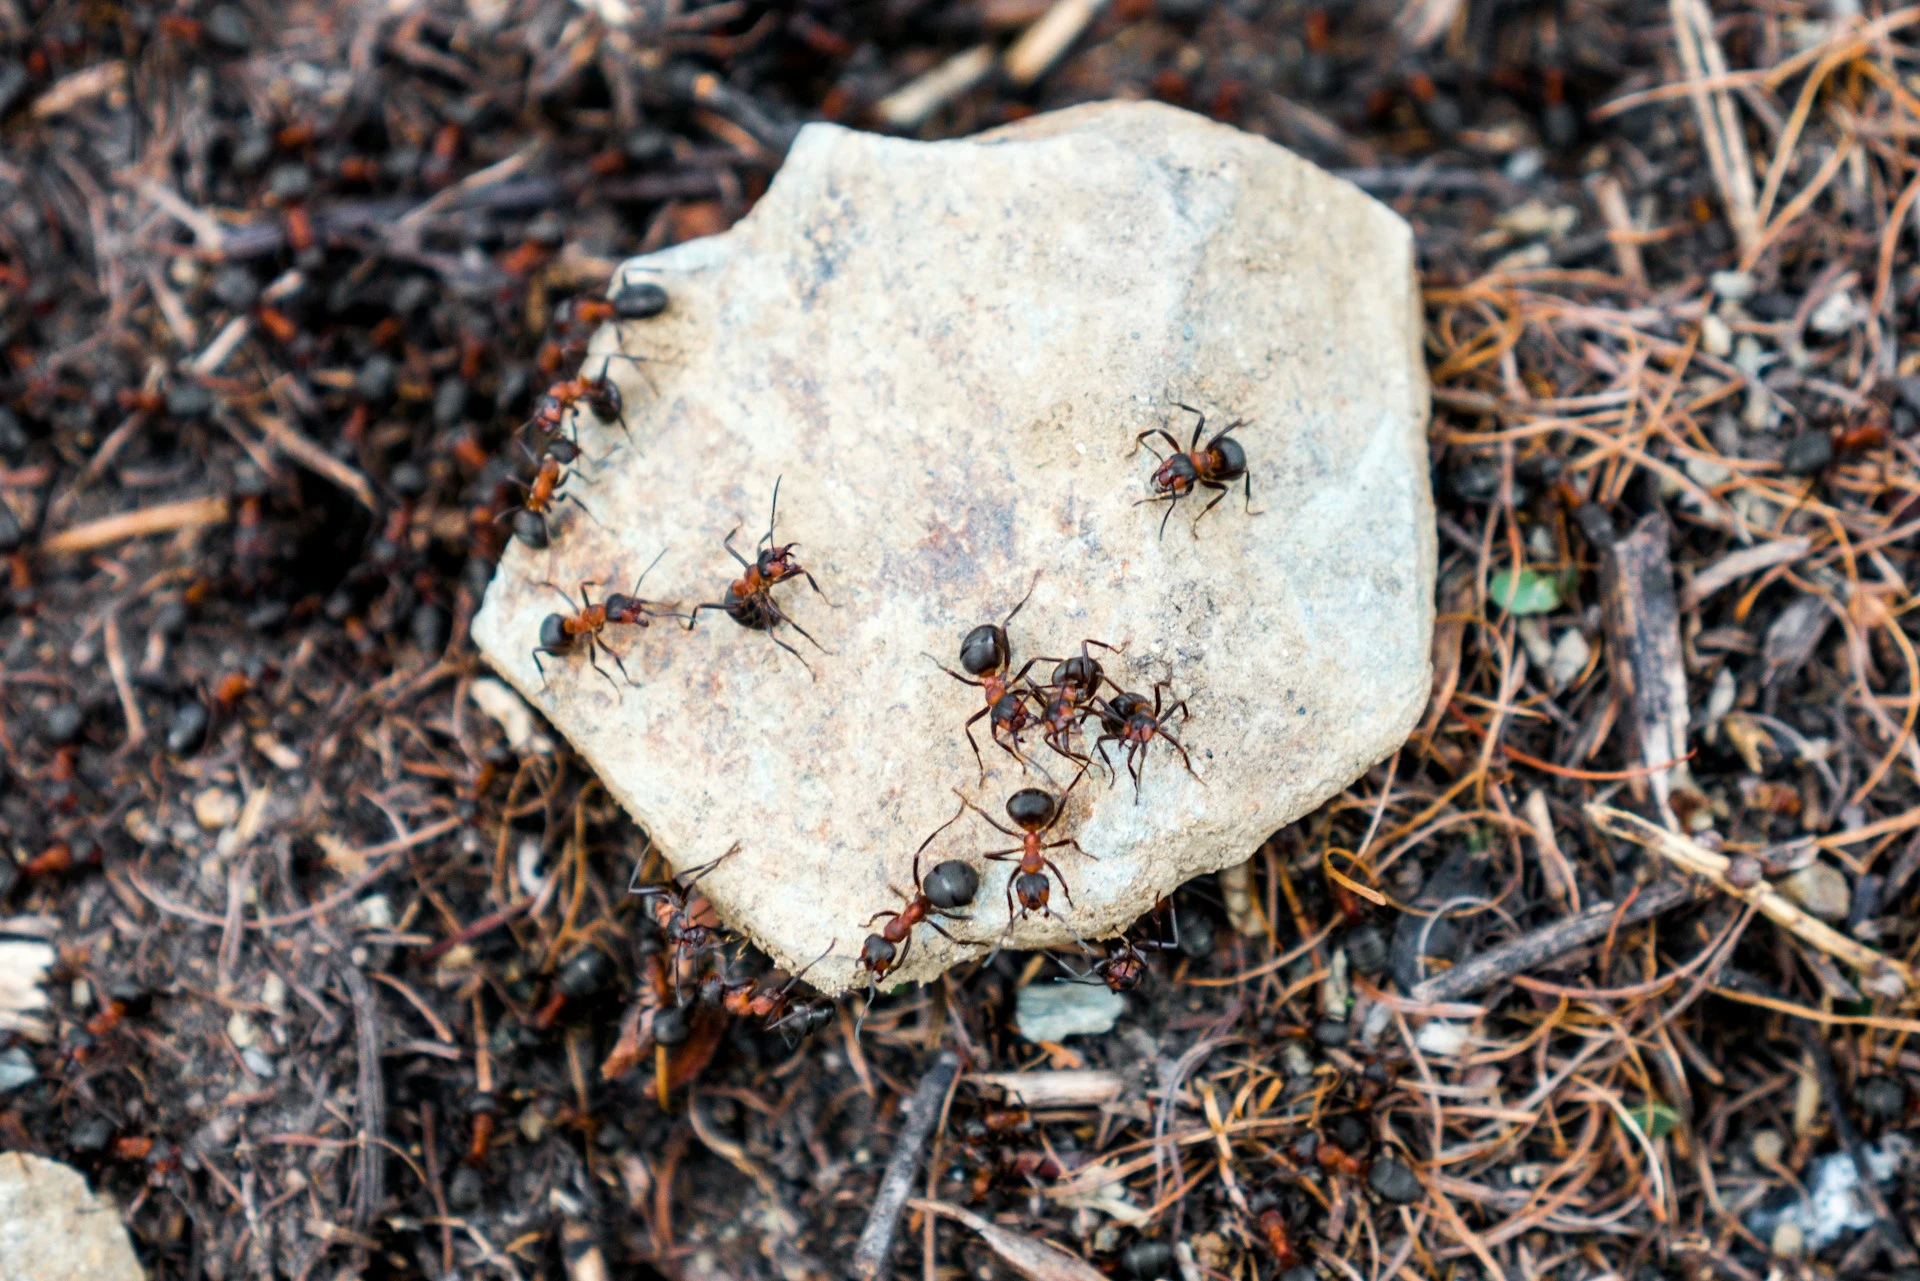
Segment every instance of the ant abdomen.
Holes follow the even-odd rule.
[[[1005,807],[1010,819],[1024,831],[1035,831],[1047,824],[1054,814],[1055,800],[1051,794],[1040,788],[1023,788],[1013,794],[1008,800]]]
[[[960,649],[960,663],[970,675],[978,676],[1004,668],[1010,664],[1009,646],[1004,630],[994,624],[983,624],[972,629],[963,639]]]
[[[933,868],[926,877],[922,888],[929,902],[938,909],[952,909],[971,903],[977,893],[979,878],[977,870],[969,863],[958,859],[944,861]]]
[[[569,647],[574,639],[566,629],[566,617],[560,614],[554,613],[546,616],[541,625],[539,634],[541,647],[550,650],[563,650]]]

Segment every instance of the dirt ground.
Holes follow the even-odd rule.
[[[1920,662],[1909,623],[1920,521],[1919,11],[1790,3],[1606,3],[987,0],[682,4],[513,0],[163,7],[0,1],[0,750],[0,937],[54,943],[46,1010],[0,1010],[0,1146],[69,1161],[117,1199],[151,1277],[834,1277],[848,1272],[917,1089],[943,1086],[942,1046],[961,1056],[925,1150],[882,1275],[1225,1279],[1917,1277],[1912,970],[1920,944]],[[822,119],[936,139],[1107,97],[1158,97],[1269,137],[1360,184],[1413,223],[1427,295],[1441,563],[1433,702],[1407,746],[1230,875],[1196,882],[1134,933],[1146,971],[1114,1033],[1038,1047],[1012,1030],[1015,991],[1062,973],[1054,958],[1008,953],[926,989],[826,1010],[727,948],[699,951],[667,900],[628,893],[645,841],[566,752],[539,752],[475,702],[469,623],[532,472],[521,428],[574,353],[621,257],[725,229],[753,204],[800,124]],[[759,1014],[674,1002],[669,966],[761,996]],[[895,93],[978,46],[980,74],[914,106]],[[1005,1089],[1056,1069],[1054,1096],[1023,1109]],[[1041,66],[1025,33],[1044,18],[1070,38]]]

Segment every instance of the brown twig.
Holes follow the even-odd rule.
[[[870,1212],[854,1252],[852,1273],[864,1281],[872,1281],[882,1273],[894,1242],[899,1216],[912,1194],[912,1184],[925,1147],[940,1114],[941,1103],[960,1069],[959,1055],[948,1049],[937,1052],[905,1109],[905,1119],[884,1172]]]

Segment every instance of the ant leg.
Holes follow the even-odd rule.
[[[1117,773],[1103,746],[1108,742],[1120,742],[1118,735],[1104,735],[1095,741],[1095,749],[1099,755],[1110,776],[1110,788],[1117,780]]]
[[[1075,838],[1068,838],[1064,840],[1043,845],[1042,849],[1071,848],[1084,857],[1094,861],[1100,861],[1084,849]]]
[[[768,531],[758,543],[758,548],[772,545],[774,531],[777,519],[777,507],[779,490],[784,476],[777,476],[771,499]]]
[[[1245,495],[1245,501],[1243,509],[1247,515],[1265,514],[1265,509],[1260,513],[1253,513],[1250,506],[1251,500],[1251,479],[1250,472],[1243,474]]]
[[[602,528],[608,528],[592,512],[577,496],[570,494],[563,494],[559,496],[559,501],[570,502],[581,509],[591,521]]]
[[[1144,758],[1144,746],[1134,743],[1125,751],[1130,776],[1135,783],[1136,797],[1135,804],[1140,804],[1142,781],[1141,769]]]
[[[1195,519],[1192,526],[1194,537],[1197,537],[1197,527],[1200,521],[1226,498],[1230,491],[1230,487],[1216,482],[1202,481],[1200,487],[1219,491],[1218,495],[1210,502]]]
[[[574,598],[557,584],[550,580],[540,580],[536,585],[545,586],[550,588],[562,596],[568,605],[584,613],[587,607],[583,599],[582,603],[576,605]],[[582,589],[587,584],[582,584]]]
[[[769,631],[768,636],[775,644],[795,657],[809,673],[811,679],[817,680],[817,675],[799,652],[794,648]]]
[[[1149,437],[1158,436],[1167,441],[1175,453],[1183,452],[1180,447],[1177,440],[1162,428],[1147,429],[1137,435],[1134,448],[1130,451],[1128,456],[1138,452],[1140,447]],[[1161,458],[1157,451],[1149,450],[1157,458]]]
[[[920,868],[920,858],[924,851],[940,833],[957,821],[967,810],[963,804],[954,816],[938,827],[928,836],[916,850],[913,863],[914,882],[917,890],[922,886],[922,879]]]
[[[897,910],[883,909],[872,916],[863,924],[863,928],[870,928],[875,922],[884,918],[897,918],[900,914]]]
[[[1044,862],[1046,867],[1058,878],[1061,892],[1071,906],[1075,906],[1065,875],[1054,861],[1047,858]]]
[[[1198,781],[1205,785],[1205,780],[1194,772],[1187,749],[1162,728],[1156,730],[1157,736],[1163,738],[1173,746],[1180,755],[1187,772]]]
[[[693,631],[698,613],[702,610],[716,610],[725,611],[729,609],[728,603],[723,602],[717,603],[701,603],[696,605],[690,613],[684,616],[688,619],[688,626],[686,630]]]
[[[601,645],[589,635],[587,648],[589,665],[601,675],[619,692],[620,687],[614,679],[597,661],[597,653],[605,647]],[[611,650],[606,651],[611,655]]]
[[[606,652],[629,685],[637,685],[625,668],[621,656],[603,641],[598,641],[598,647]]]
[[[785,623],[812,643],[823,653],[827,653],[817,640],[800,625],[788,615],[767,594],[764,598],[767,607],[777,620]]]
[[[819,587],[810,571],[802,570],[802,575],[810,586],[820,598],[832,608],[840,607],[827,598]]]
[[[1157,536],[1163,541],[1166,527],[1172,513],[1180,497],[1185,496],[1176,494],[1168,500],[1168,506]]]
[[[1181,408],[1196,415],[1197,420],[1192,440],[1186,452],[1191,452],[1197,448],[1206,422],[1205,415],[1195,408],[1180,402],[1174,402]]]
[[[922,651],[923,655],[927,657],[941,670],[959,682],[977,688],[983,688],[983,682],[971,679],[947,668],[936,658],[929,653]]]
[[[973,751],[980,773],[980,781],[983,786],[987,777],[984,762],[972,732],[972,726],[978,721],[989,714],[991,707],[984,707],[965,722],[964,728],[968,742]]]
[[[924,923],[949,941],[957,944],[961,942],[929,916]],[[952,920],[971,920],[970,916],[950,913],[946,916]]]
[[[531,651],[531,655],[542,678],[543,689],[548,687],[549,679],[540,660],[541,653],[558,653],[558,651],[551,650],[544,647],[537,647]]]
[[[969,800],[955,788],[955,793],[965,807],[973,810],[992,826],[996,830],[1003,834],[1018,840],[1023,838],[1021,833],[1005,827],[977,805]],[[1011,851],[1002,851],[999,853],[1018,853],[1018,849]]]

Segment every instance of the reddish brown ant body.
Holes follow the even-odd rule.
[[[1113,688],[1116,694],[1125,692],[1106,676],[1099,662],[1090,655],[1087,647],[1094,644],[1111,651],[1117,647],[1089,639],[1082,641],[1080,654],[1060,660],[1041,659],[1036,661],[1056,661],[1051,682],[1044,686],[1028,683],[1043,706],[1039,721],[1043,742],[1056,753],[1084,766],[1088,758],[1072,750],[1071,737],[1093,709],[1093,702],[1103,683]]]
[[[585,641],[590,665],[611,683],[617,685],[598,663],[597,654],[604,649],[627,680],[633,683],[619,655],[601,637],[608,625],[649,626],[651,617],[667,614],[658,604],[640,598],[637,594],[646,575],[661,558],[657,556],[636,581],[632,594],[614,592],[598,605],[591,602],[587,589],[597,584],[589,581],[579,584],[580,598],[578,611],[570,615],[551,613],[542,621],[540,632],[540,644],[531,651],[537,667],[545,681],[544,668],[540,661],[541,654],[564,655]],[[572,598],[555,584],[544,580],[541,585],[552,588],[572,605]]]
[[[988,718],[991,739],[1025,768],[1028,763],[1019,750],[1019,734],[1041,724],[1046,702],[1030,683],[1021,687],[1032,667],[1043,659],[1032,658],[1009,678],[1012,654],[1006,628],[1030,599],[1039,574],[1033,584],[1000,624],[980,624],[967,633],[960,644],[960,663],[969,675],[961,675],[927,655],[940,669],[961,683],[981,689],[985,705],[965,722],[965,732],[980,769],[981,783],[986,781],[986,769],[971,729],[980,719]]]
[[[794,1001],[791,991],[810,969],[833,950],[830,942],[826,951],[777,988],[752,979],[730,980],[716,974],[708,977],[700,986],[699,998],[704,1005],[715,1006],[736,1017],[753,1017],[765,1020],[770,1030],[791,1023],[802,1026],[802,1037],[820,1024],[820,1015],[815,1011],[824,1010],[829,1017],[834,1007],[832,1002],[819,998],[803,1001]]]
[[[560,492],[568,478],[560,453],[550,449],[541,459],[532,481],[524,485],[526,495],[520,507],[512,512],[514,535],[534,550],[544,550],[552,541],[551,517],[560,501],[572,502],[592,519],[592,514],[576,496]]]
[[[824,652],[818,641],[780,608],[771,595],[773,586],[795,577],[803,577],[817,595],[826,600],[814,577],[791,555],[798,543],[775,544],[774,536],[780,478],[776,479],[767,533],[758,541],[756,559],[750,562],[732,547],[732,539],[740,532],[737,525],[722,542],[728,552],[746,571],[729,585],[723,601],[697,604],[688,616],[688,630],[692,631],[701,610],[722,610],[741,627],[766,632],[779,647],[793,655],[812,675],[812,669],[798,651],[774,634],[774,628],[783,622]]]
[[[949,824],[943,824],[916,850],[913,867],[915,891],[902,909],[878,912],[866,924],[885,919],[880,931],[865,938],[859,961],[875,982],[904,962],[911,944],[911,928],[922,922],[951,941],[956,941],[933,917],[955,920],[971,919],[954,909],[970,904],[978,890],[978,872],[963,860],[947,860],[937,865],[923,878],[920,871],[920,859],[928,844]]]
[[[721,928],[700,922],[704,901],[693,892],[698,882],[741,848],[737,841],[726,852],[708,862],[689,869],[684,888],[677,888],[671,883],[635,887],[630,885],[629,892],[657,898],[651,909],[655,923],[670,944],[685,958],[710,950],[719,944],[723,936]]]
[[[1187,750],[1165,728],[1165,720],[1177,711],[1185,719],[1187,715],[1186,702],[1181,700],[1162,710],[1163,691],[1168,688],[1167,682],[1155,682],[1153,708],[1148,709],[1144,696],[1123,692],[1108,700],[1094,700],[1104,731],[1094,744],[1111,777],[1118,776],[1105,752],[1104,744],[1111,741],[1120,744],[1122,754],[1136,787],[1136,804],[1139,800],[1141,781],[1141,759],[1154,738],[1164,739],[1178,752],[1188,773],[1204,784],[1192,767]]]
[[[1006,802],[1006,812],[1018,830],[1007,828],[955,789],[962,806],[948,826],[970,808],[996,830],[1021,842],[1017,847],[983,853],[982,857],[995,861],[1013,861],[1018,865],[1005,883],[1009,924],[1015,919],[1013,904],[1017,895],[1023,917],[1036,911],[1053,919],[1049,904],[1051,887],[1048,872],[1060,878],[1062,892],[1071,906],[1072,900],[1064,873],[1045,851],[1069,847],[1086,857],[1093,858],[1073,837],[1051,842],[1042,839],[1065,814],[1066,799],[1085,771],[1058,797],[1040,788],[1024,788],[1012,794]]]
[[[1168,505],[1160,530],[1161,537],[1175,505],[1197,487],[1220,491],[1194,521],[1196,538],[1198,522],[1229,494],[1233,480],[1244,480],[1247,511],[1250,515],[1250,478],[1243,449],[1229,434],[1246,424],[1238,419],[1201,446],[1200,439],[1207,418],[1191,405],[1179,404],[1180,408],[1196,415],[1197,420],[1192,440],[1184,450],[1165,428],[1148,429],[1137,436],[1135,448],[1157,434],[1171,446],[1173,453],[1161,459],[1150,481],[1154,494],[1138,502],[1165,501]]]

